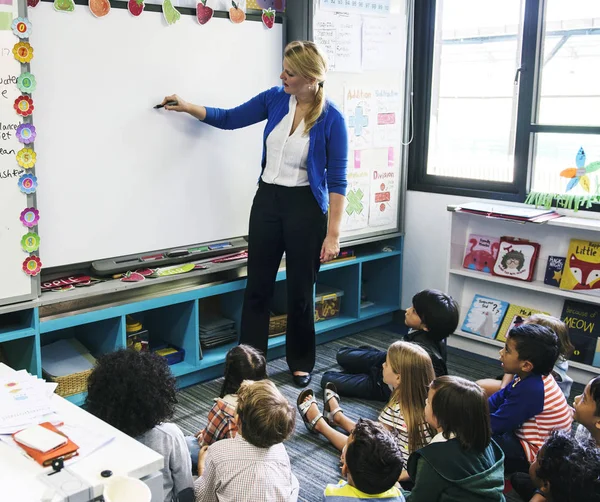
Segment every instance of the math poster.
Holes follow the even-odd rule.
[[[362,153],[369,156],[371,186],[370,191],[369,218],[369,227],[395,226],[397,222],[398,212],[398,193],[400,181],[399,176],[399,170],[396,166],[396,150],[392,147],[368,150]]]
[[[374,129],[376,120],[374,91],[372,89],[360,87],[346,87],[344,91],[344,111],[348,129],[349,146],[350,150],[358,150],[372,148],[374,141]]]
[[[373,130],[374,140],[374,147],[389,147],[397,145],[401,142],[402,106],[401,96],[399,91],[390,87],[390,88],[374,89],[375,105],[375,122]]]
[[[364,150],[355,150],[353,153],[353,162],[349,163],[347,176],[348,184],[344,211],[342,219],[342,232],[358,230],[368,227],[369,205],[370,181],[370,172],[367,158],[367,162],[363,162],[363,152],[368,158],[368,151]]]

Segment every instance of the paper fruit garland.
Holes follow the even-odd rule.
[[[177,22],[181,17],[180,12],[176,10],[171,1],[172,0],[163,0],[163,14],[166,22],[169,26]]]
[[[21,241],[21,246],[24,251],[30,253],[37,251],[39,248],[40,242],[40,238],[38,234],[34,232],[29,232],[24,235]]]
[[[246,15],[244,9],[240,8],[241,0],[236,3],[236,2],[232,0],[232,6],[229,10],[229,17],[231,21],[235,24],[240,24],[246,19]]]
[[[274,9],[270,8],[268,9],[263,9],[262,14],[262,19],[264,26],[268,28],[269,29],[273,28],[275,17],[276,12]]]
[[[17,152],[16,158],[18,163],[22,168],[26,169],[30,169],[34,167],[36,160],[37,154],[32,149],[28,148],[23,148]]]
[[[100,18],[106,16],[110,12],[111,6],[109,0],[89,0],[88,4],[90,10],[95,17]]]
[[[128,9],[130,13],[134,16],[140,16],[143,11],[145,7],[143,0],[129,0],[128,3]]]
[[[34,276],[38,275],[42,267],[42,263],[39,257],[32,255],[27,257],[24,261],[22,266],[23,270],[27,275]]]
[[[214,13],[213,9],[206,5],[207,0],[200,0],[197,5],[197,19],[199,24],[203,25],[207,23],[212,18]]]
[[[75,5],[73,0],[54,0],[54,8],[56,11],[69,12],[73,12],[75,9]]]

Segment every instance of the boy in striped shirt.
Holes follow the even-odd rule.
[[[523,324],[512,329],[509,334],[504,347],[500,352],[500,359],[505,373],[512,374],[514,378],[508,386],[492,395],[489,400],[493,438],[505,453],[505,473],[528,472],[529,466],[534,460],[538,451],[553,430],[571,431],[573,417],[572,411],[551,373],[560,351],[558,336],[547,327],[534,324]]]

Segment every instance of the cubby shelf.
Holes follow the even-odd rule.
[[[108,282],[87,289],[88,297],[76,290],[74,295],[43,294],[33,309],[3,309],[0,315],[0,345],[11,359],[12,366],[41,376],[41,353],[44,345],[66,338],[76,338],[96,357],[126,347],[127,340],[126,327],[129,315],[147,330],[151,346],[161,342],[183,348],[185,352],[184,360],[171,366],[171,370],[181,385],[189,385],[220,375],[227,353],[237,342],[202,350],[200,327],[203,317],[215,314],[232,319],[239,334],[246,281],[243,263],[238,270],[215,271],[205,283],[195,275],[182,276],[180,281],[168,278],[161,287],[161,279],[148,281],[149,289],[134,283],[129,290],[120,283],[111,286]],[[355,246],[356,258],[323,264],[317,278],[316,295],[330,291],[344,291],[336,317],[315,322],[318,344],[388,322],[392,312],[399,309],[402,262],[402,237],[393,237],[386,240]],[[285,309],[285,261],[276,277],[274,301],[279,303],[278,307]],[[269,358],[281,356],[285,348],[285,333],[268,339]],[[82,406],[87,395],[83,392],[66,398],[71,402]],[[360,309],[361,299],[373,302],[368,308]],[[384,246],[394,250],[387,252],[380,251]]]

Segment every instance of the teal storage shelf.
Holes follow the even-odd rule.
[[[181,387],[221,376],[226,354],[238,341],[203,350],[200,327],[205,320],[219,316],[232,320],[239,337],[246,281],[242,268],[235,270],[230,267],[225,271],[214,271],[204,283],[200,276],[182,275],[181,279],[169,278],[161,288],[161,280],[147,281],[148,286],[119,284],[118,289],[106,282],[86,289],[86,296],[79,290],[77,296],[44,294],[32,308],[15,307],[14,311],[4,309],[0,317],[0,351],[8,364],[15,369],[25,369],[38,376],[42,375],[42,354],[44,346],[55,341],[72,337],[78,340],[96,357],[127,347],[126,323],[129,315],[147,331],[151,349],[162,343],[185,349],[184,360],[169,367]],[[357,257],[321,265],[314,291],[324,295],[328,304],[319,311],[321,316],[335,315],[315,323],[317,345],[389,322],[393,313],[400,308],[402,261],[402,237],[393,237],[382,241],[360,244],[353,247]],[[271,310],[280,315],[287,311],[285,263],[277,273]],[[282,334],[268,339],[269,359],[285,354],[286,335]],[[83,405],[86,392],[67,397],[75,405]],[[336,301],[327,293],[344,292]],[[361,302],[370,302],[370,306],[361,309]],[[382,252],[383,247],[392,247],[394,251]]]

